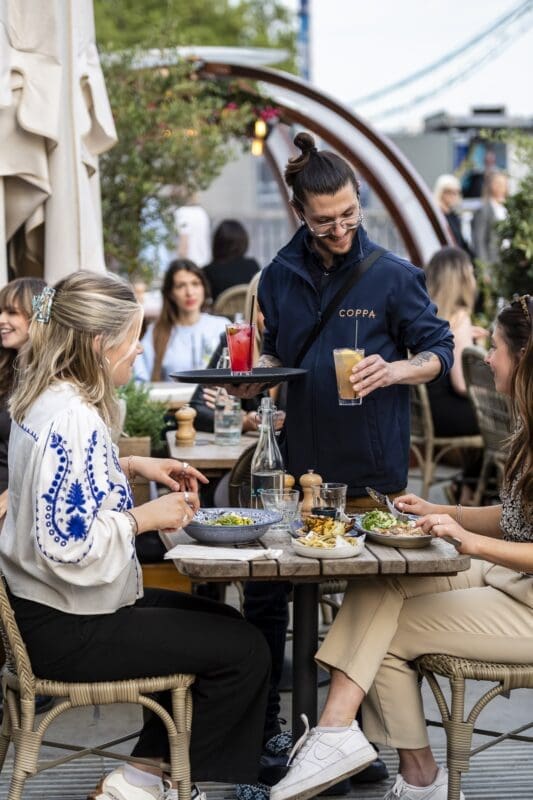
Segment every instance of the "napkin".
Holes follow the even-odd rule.
[[[275,559],[281,556],[283,551],[281,549],[245,548],[239,548],[212,546],[189,545],[179,544],[166,552],[164,558],[169,559],[192,558],[206,560],[219,560],[246,561],[266,559]]]

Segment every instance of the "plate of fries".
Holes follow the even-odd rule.
[[[304,522],[300,521],[293,523],[293,530],[296,537],[292,543],[294,551],[299,555],[312,558],[325,559],[354,557],[360,554],[364,547],[365,535],[350,535],[353,525],[352,521],[344,522],[327,517],[314,516],[310,515]]]

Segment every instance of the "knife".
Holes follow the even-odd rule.
[[[370,487],[365,487],[366,492],[370,497],[381,505],[384,505],[395,518],[402,522],[408,522],[412,519],[409,515],[399,511],[394,505],[388,496]]]

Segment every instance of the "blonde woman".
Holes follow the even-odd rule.
[[[269,671],[269,653],[260,635],[229,607],[189,595],[159,590],[143,590],[141,572],[135,553],[135,537],[149,530],[180,527],[192,518],[198,506],[198,482],[207,480],[188,464],[174,460],[133,457],[119,459],[109,432],[117,417],[116,388],[130,380],[134,360],[141,350],[138,339],[143,315],[131,288],[114,276],[76,272],[39,296],[19,384],[11,399],[12,427],[9,472],[10,502],[0,542],[0,566],[6,580],[15,613],[36,674],[52,679],[78,682],[122,679],[186,672],[195,674],[191,761],[193,778],[229,782],[256,779]],[[110,772],[91,795],[92,800],[177,800],[177,787],[165,787],[161,772],[135,762]],[[133,756],[168,761],[167,734],[158,716],[145,722]],[[167,485],[170,493],[134,508],[129,481],[138,475]],[[161,702],[169,709],[170,697],[161,696]]]
[[[448,321],[454,337],[454,359],[450,373],[427,386],[436,436],[452,436],[473,435],[479,432],[474,410],[467,395],[467,390],[462,368],[462,352],[466,348],[485,338],[488,334],[484,329],[472,324],[472,314],[476,297],[476,285],[472,263],[466,253],[458,248],[445,247],[435,253],[426,268],[427,291],[438,309],[439,316]],[[461,489],[461,495],[453,498],[465,503],[470,500],[473,492],[472,486],[479,474],[479,455],[467,450],[463,455],[464,485]],[[452,491],[459,491],[456,486]]]

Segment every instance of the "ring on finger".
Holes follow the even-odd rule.
[[[187,471],[189,467],[189,466],[188,462],[182,462],[182,472],[185,474]]]
[[[187,504],[189,503],[189,492],[186,491],[184,494],[184,499]]]

